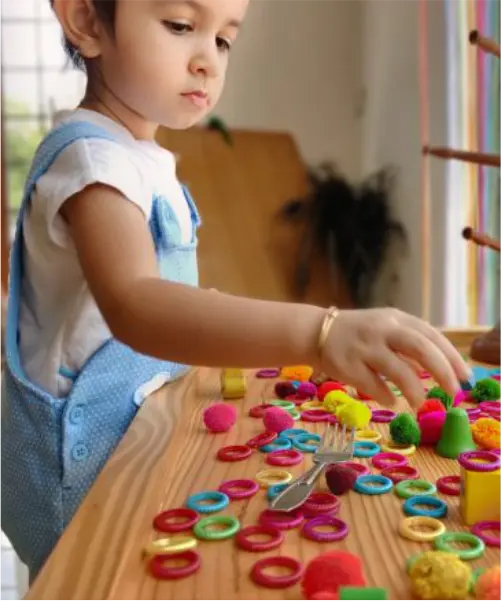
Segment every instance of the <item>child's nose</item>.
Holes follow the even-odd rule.
[[[218,65],[217,58],[212,56],[208,53],[201,53],[191,59],[189,67],[190,72],[194,75],[200,76],[201,75],[205,78],[212,78],[218,76]]]

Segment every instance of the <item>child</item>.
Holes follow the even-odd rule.
[[[51,0],[66,37],[66,47],[74,62],[85,66],[89,83],[80,107],[63,118],[38,149],[26,188],[12,255],[7,336],[7,361],[2,399],[2,527],[34,578],[130,423],[146,395],[189,370],[187,365],[259,367],[265,365],[310,364],[359,388],[386,404],[394,399],[379,373],[389,377],[413,403],[421,400],[424,391],[409,362],[416,361],[452,394],[459,388],[458,379],[468,379],[468,369],[455,349],[430,325],[394,309],[340,311],[301,304],[253,300],[199,289],[196,248],[200,218],[192,198],[177,180],[174,156],[154,143],[156,127],[187,128],[201,120],[216,103],[222,90],[230,51],[246,12],[248,0]]]

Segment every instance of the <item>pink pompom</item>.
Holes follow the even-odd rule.
[[[432,411],[420,415],[418,421],[421,431],[421,445],[433,445],[438,443],[440,439],[447,414],[447,411]]]
[[[280,407],[270,407],[264,412],[263,421],[265,428],[270,431],[278,433],[282,432],[282,431],[293,427],[294,423],[293,417],[284,409]]]
[[[317,393],[317,387],[311,382],[301,382],[299,386],[295,392],[298,397],[306,399],[315,397]]]
[[[453,402],[453,406],[457,406],[464,402],[467,402],[471,400],[471,391],[466,391],[460,390],[456,395]]]
[[[203,414],[203,419],[206,426],[210,431],[215,433],[228,431],[236,423],[237,415],[237,411],[234,406],[223,402],[219,402],[208,407]]]

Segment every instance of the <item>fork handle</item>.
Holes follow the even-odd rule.
[[[317,464],[312,468],[311,468],[305,480],[306,484],[310,486],[315,482],[320,475],[324,469],[326,467],[327,463],[322,462]]]

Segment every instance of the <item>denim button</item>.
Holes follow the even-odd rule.
[[[87,446],[83,443],[77,443],[72,449],[71,454],[72,452],[72,456],[75,461],[84,461],[88,458],[89,454],[89,450]]]
[[[73,424],[78,424],[83,420],[84,414],[84,409],[83,405],[77,405],[71,409],[70,412],[69,416],[70,420]]]

